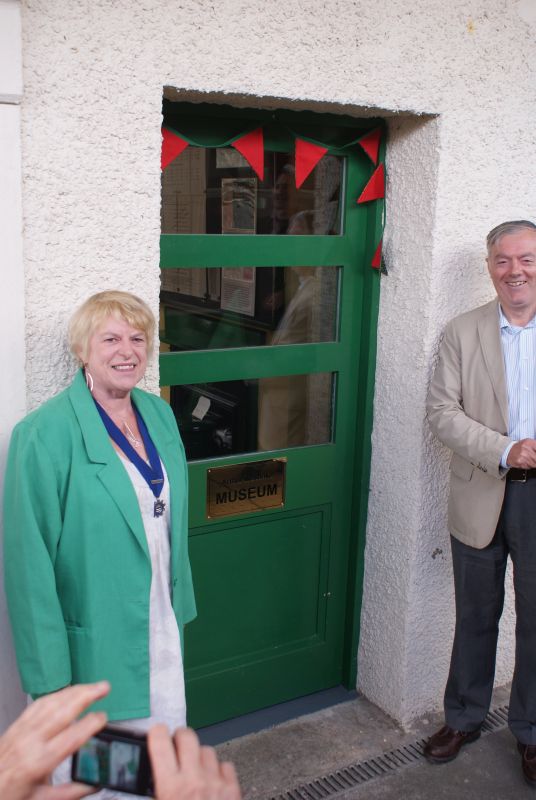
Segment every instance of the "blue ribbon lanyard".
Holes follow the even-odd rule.
[[[142,475],[155,497],[154,510],[154,517],[161,516],[165,509],[165,503],[159,499],[164,483],[164,478],[162,466],[158,453],[145,424],[137,408],[133,405],[134,411],[142,438],[149,460],[149,465],[145,462],[132,446],[126,437],[98,402],[94,400],[97,410],[110,437],[120,448]]]

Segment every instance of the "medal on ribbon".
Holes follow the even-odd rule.
[[[160,498],[164,482],[162,465],[155,446],[150,436],[144,421],[135,405],[132,406],[149,460],[149,464],[142,459],[132,446],[126,437],[109,416],[101,405],[93,398],[98,412],[110,437],[121,449],[138,470],[147,483],[155,498],[153,510],[154,517],[161,517],[164,513],[167,504]]]

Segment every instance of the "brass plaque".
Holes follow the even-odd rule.
[[[207,471],[207,518],[213,518],[284,506],[286,458],[279,458],[262,461],[244,463],[209,469]]]

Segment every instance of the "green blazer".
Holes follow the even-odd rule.
[[[70,386],[22,420],[13,430],[5,477],[4,528],[5,586],[18,664],[24,690],[35,696],[54,691],[67,684],[108,679],[113,686],[110,695],[95,706],[106,710],[111,720],[149,716],[149,610],[151,564],[141,515],[133,486],[111,443],[80,371]],[[171,600],[182,636],[182,626],[196,616],[187,546],[187,475],[184,451],[172,410],[161,398],[134,388],[131,398],[141,413],[167,471],[170,486],[171,522]]]

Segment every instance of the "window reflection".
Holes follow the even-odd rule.
[[[266,378],[259,380],[259,398],[258,449],[262,451],[275,450],[291,447],[324,443],[331,440],[331,411],[332,375],[328,373],[313,374],[283,377]]]
[[[297,266],[293,267],[258,267],[162,270],[161,317],[160,340],[174,350],[201,349],[294,344],[334,341],[337,337],[337,304],[340,267],[322,267]],[[308,224],[300,220],[295,224]]]
[[[331,155],[324,156],[298,190],[295,184],[294,153],[265,152],[265,179],[261,183],[243,156],[233,148],[202,148],[190,146],[162,171],[161,231],[165,234],[193,233],[226,234],[270,234],[317,235],[340,234],[340,191],[342,175],[342,158]],[[308,225],[293,225],[296,215],[306,211],[311,215]]]
[[[281,376],[252,380],[243,380],[163,387],[162,396],[170,403],[178,423],[188,459],[195,460],[237,454],[327,443],[331,441],[332,398],[334,376],[331,372],[305,375]]]

